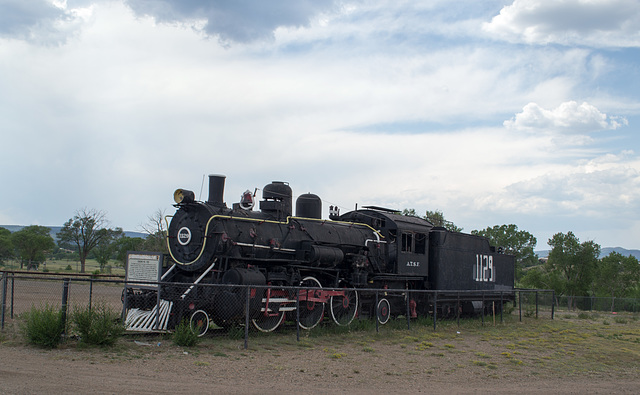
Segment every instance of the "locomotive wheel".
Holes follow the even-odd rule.
[[[191,315],[190,322],[190,327],[191,331],[199,337],[203,336],[208,330],[209,326],[209,317],[207,313],[203,310],[197,310]]]
[[[330,301],[330,309],[333,320],[338,326],[346,326],[350,324],[356,316],[358,303],[358,294],[356,290],[351,290],[345,289],[343,295],[331,296]]]
[[[299,303],[299,324],[301,328],[309,330],[318,325],[322,320],[324,313],[324,307],[325,303],[310,300],[306,297],[301,297]],[[300,287],[307,287],[320,288],[322,287],[320,283],[315,277],[310,276],[304,278],[300,283]]]
[[[258,319],[252,319],[252,322],[255,328],[262,332],[271,332],[278,328],[283,322],[285,317],[285,313],[281,312],[275,313],[269,307],[268,312],[268,314],[275,314],[273,315],[265,316],[261,315]]]
[[[271,301],[264,306],[264,311],[261,310],[257,318],[251,320],[253,324],[260,332],[272,332],[281,325],[284,321],[286,311],[281,311],[281,302],[275,302]],[[282,292],[282,289],[275,292]],[[275,295],[270,296],[274,297]]]
[[[387,323],[389,320],[391,315],[390,314],[390,304],[388,300],[383,298],[383,299],[379,300],[376,311],[378,322],[383,325]]]

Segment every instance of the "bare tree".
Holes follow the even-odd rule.
[[[140,227],[147,236],[145,240],[144,247],[146,250],[166,253],[168,251],[166,243],[165,220],[165,211],[161,209],[157,209],[153,214],[148,216],[148,220],[145,224],[141,224]]]

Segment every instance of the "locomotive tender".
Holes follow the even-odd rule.
[[[299,319],[300,327],[307,329],[315,326],[326,316],[340,325],[349,324],[357,314],[377,316],[381,323],[386,323],[390,316],[408,313],[413,317],[422,314],[452,315],[460,312],[474,313],[513,299],[515,258],[489,245],[488,238],[447,231],[421,218],[401,215],[397,211],[369,206],[340,215],[336,207],[331,207],[329,219],[322,219],[322,200],[311,193],[298,196],[294,216],[292,191],[287,183],[274,181],[263,188],[258,210],[253,211],[255,194],[246,191],[239,202],[228,208],[223,199],[225,175],[209,175],[209,199],[204,202],[196,201],[193,191],[178,189],[174,195],[177,210],[168,224],[167,244],[173,267],[163,277],[162,299],[171,299],[175,325],[183,316],[199,324],[203,335],[211,320],[221,327],[244,321],[245,314],[249,314],[255,327],[263,331],[275,330],[287,317]],[[254,286],[249,294],[246,289],[199,286],[206,284],[229,284]],[[394,292],[390,290],[439,290],[436,303],[430,293]],[[478,291],[499,291],[500,296],[482,295]],[[386,290],[380,298],[371,289]],[[285,286],[309,287],[293,291]],[[135,307],[134,296],[129,305]]]

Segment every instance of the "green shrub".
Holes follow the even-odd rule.
[[[200,339],[197,334],[191,328],[189,321],[187,319],[183,319],[175,329],[173,335],[173,341],[176,345],[186,347],[191,347],[196,345]]]
[[[64,270],[67,271],[71,271],[73,270],[71,266],[72,265],[67,265]]]
[[[80,337],[80,342],[93,345],[108,346],[113,345],[124,332],[124,327],[121,322],[120,315],[103,304],[98,304],[91,308],[87,307],[83,309],[78,309],[74,311],[73,320],[76,330]]]
[[[47,304],[44,308],[38,309],[33,306],[26,316],[26,321],[23,328],[24,335],[29,343],[42,347],[51,349],[57,347],[61,341],[64,330],[64,324],[62,320],[62,312]]]

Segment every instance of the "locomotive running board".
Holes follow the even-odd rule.
[[[128,310],[125,322],[125,329],[129,331],[143,332],[166,331],[171,310],[174,303],[166,300],[160,300],[160,308],[158,312],[158,305],[154,306],[151,310],[144,310],[137,308],[133,308]]]

